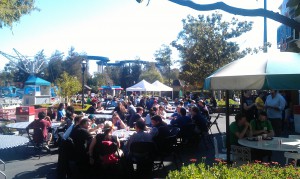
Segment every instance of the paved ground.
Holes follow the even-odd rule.
[[[52,155],[44,155],[39,159],[36,157],[31,157],[34,155],[34,151],[30,148],[24,147],[19,147],[21,148],[12,149],[5,151],[1,151],[0,158],[7,163],[5,172],[8,179],[20,179],[39,178],[56,179],[56,167],[58,155],[57,154],[57,149],[52,149]],[[184,151],[181,153],[182,163],[186,165],[190,163],[190,159],[197,159],[198,162],[201,161],[202,157],[206,157],[206,163],[210,165],[214,162],[214,149],[211,144],[207,146],[202,144],[192,147],[184,147]],[[176,170],[175,165],[170,162],[166,162],[166,169],[157,171],[154,172],[152,178],[164,178],[167,174],[169,170]],[[285,161],[282,152],[274,152],[272,160],[277,161],[283,164]],[[225,132],[225,116],[221,116],[218,121],[221,132]],[[211,129],[216,136],[218,132],[215,126]],[[230,119],[232,121],[235,119],[231,116]],[[119,177],[122,178],[122,176]]]

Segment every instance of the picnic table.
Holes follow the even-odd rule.
[[[29,142],[29,139],[25,137],[21,136],[9,135],[0,135],[0,150],[5,149],[13,148],[16,147],[21,146]]]
[[[132,135],[137,131],[133,130],[119,129],[121,130],[117,130],[113,131],[112,135],[113,135],[117,136],[120,140],[121,141],[127,141],[131,135]]]

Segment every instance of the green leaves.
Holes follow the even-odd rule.
[[[59,89],[60,89],[58,94],[62,97],[69,99],[70,99],[71,96],[76,94],[77,93],[82,89],[81,84],[77,78],[78,77],[72,76],[70,76],[67,72],[63,72],[63,74],[61,74],[60,78],[57,79],[56,82],[57,85]]]
[[[0,28],[7,26],[11,28],[12,28],[12,24],[15,22],[18,22],[22,16],[28,14],[34,10],[38,10],[34,5],[35,1],[33,0],[1,0],[0,3]]]
[[[207,17],[200,15],[196,17],[189,16],[183,20],[183,30],[179,34],[177,39],[170,44],[179,51],[182,59],[181,64],[182,66],[179,78],[192,85],[203,83],[204,79],[219,68],[235,60],[244,56],[245,54],[240,51],[238,44],[231,41],[232,38],[238,37],[252,29],[252,22],[243,21],[239,21],[235,18],[228,22],[226,21],[222,21],[222,14],[215,13]]]

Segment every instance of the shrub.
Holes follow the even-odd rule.
[[[226,164],[222,163],[215,164],[211,167],[207,166],[203,163],[197,165],[191,164],[187,166],[183,166],[180,171],[170,171],[167,178],[174,179],[186,179],[190,178],[190,179],[194,178],[201,179],[249,179],[253,178],[266,179],[290,179],[299,178],[300,174],[300,168],[295,168],[291,165],[286,166],[282,168],[276,161],[271,163],[256,163],[246,164],[241,166],[229,167],[228,168]]]

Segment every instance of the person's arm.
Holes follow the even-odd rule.
[[[262,134],[266,132],[267,131],[261,130],[256,130],[256,121],[254,120],[252,120],[250,124],[252,129],[252,132],[254,136]]]
[[[245,102],[243,105],[244,110],[246,110],[246,111],[251,109],[252,107],[256,105],[256,103],[254,103],[248,106]]]
[[[125,129],[126,127],[125,123],[120,119],[119,118],[120,127],[121,129]]]
[[[88,151],[89,156],[90,160],[89,158],[90,164],[94,164],[93,151],[96,144],[96,138],[97,137],[93,138],[90,144],[89,149],[89,153]]]
[[[270,137],[274,137],[275,135],[272,125],[270,121],[268,121],[268,127],[267,125],[268,131],[267,136]]]
[[[244,138],[247,132],[250,125],[248,124],[250,123],[246,123],[243,130],[241,131],[243,132],[235,132],[236,137],[239,139],[240,139]]]

